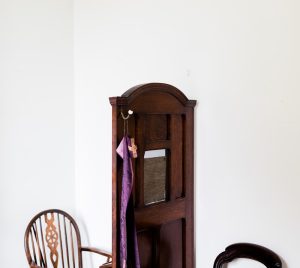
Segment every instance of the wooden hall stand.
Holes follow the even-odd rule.
[[[120,268],[119,262],[120,228],[119,224],[121,184],[122,178],[122,159],[116,155],[116,149],[124,134],[124,121],[120,112],[127,114],[127,110],[132,110],[133,114],[128,120],[128,130],[131,136],[135,138],[135,142],[138,148],[138,158],[133,160],[133,168],[135,176],[133,195],[135,220],[137,228],[141,268],[194,268],[194,124],[194,108],[196,104],[196,100],[190,100],[178,89],[168,84],[156,83],[151,83],[134,87],[125,92],[121,97],[111,97],[110,102],[112,106],[112,230],[112,251],[113,257],[112,268]],[[159,157],[147,158],[147,156],[157,152],[165,154]]]

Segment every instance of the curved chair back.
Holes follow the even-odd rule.
[[[30,222],[27,227],[25,234],[25,250],[27,259],[30,267],[55,268],[82,268],[81,241],[79,230],[75,220],[70,215],[63,211],[56,209],[52,209],[43,211],[36,215]]]
[[[272,251],[266,248],[259,245],[247,243],[236,243],[238,244],[233,244],[227,247],[224,252],[218,255],[214,263],[214,268],[222,268],[223,264],[228,263],[235,259],[240,258],[245,258],[254,260],[259,262],[263,264],[268,268],[282,268],[282,264],[280,259],[278,255]]]

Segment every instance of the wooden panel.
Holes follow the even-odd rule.
[[[119,263],[118,253],[119,251],[119,245],[117,241],[119,240],[119,231],[118,233],[119,227],[119,207],[118,202],[119,198],[118,183],[118,160],[116,152],[118,139],[118,132],[120,129],[118,122],[118,116],[120,112],[116,105],[112,105],[112,162],[112,217],[112,255],[113,261],[112,268],[116,268]]]
[[[178,219],[178,220],[168,223],[162,226],[160,230],[160,267],[167,268],[183,268],[183,228],[182,219]]]
[[[136,141],[138,145],[138,157],[135,162],[136,166],[135,167],[135,178],[139,178],[135,180],[135,198],[136,196],[135,203],[135,207],[143,207],[144,205],[144,191],[140,191],[140,189],[144,189],[144,166],[145,138],[145,116],[142,114],[138,115],[135,115],[136,129]]]
[[[171,121],[170,125],[171,131],[171,149],[172,147],[171,156],[171,165],[176,168],[171,168],[170,173],[171,171],[170,177],[171,181],[170,198],[172,200],[183,196],[183,156],[182,152],[183,147],[182,120],[182,115],[176,115],[171,115]]]
[[[177,199],[176,201],[157,204],[139,209],[135,210],[136,223],[138,228],[145,228],[153,226],[159,226],[168,222],[173,221],[180,218],[184,218],[185,214],[186,204],[184,199]]]
[[[170,97],[170,95],[163,92],[155,91],[157,92],[147,92],[137,98],[130,103],[129,104],[132,110],[137,112],[140,113],[154,113],[161,114],[182,113],[184,110],[184,108],[180,102],[176,98]]]
[[[185,176],[184,184],[186,204],[186,212],[184,232],[185,244],[185,263],[186,267],[194,267],[194,212],[194,160],[194,117],[193,108],[189,107],[184,118],[184,143],[183,151],[184,159],[184,178]]]
[[[155,240],[155,236],[152,230],[148,229],[149,230],[143,230],[138,232],[138,243],[139,247],[140,259],[141,268],[150,268],[155,267],[154,264],[154,260],[153,256],[155,255],[155,245],[156,241]]]
[[[156,140],[167,140],[168,138],[168,116],[166,115],[152,114],[150,115],[146,115],[145,118],[147,132],[146,130],[145,135],[145,142],[148,143],[151,141]]]
[[[160,140],[156,141],[152,141],[148,143],[145,144],[145,150],[149,150],[162,149],[162,148],[167,149],[171,148],[171,141],[169,140]]]

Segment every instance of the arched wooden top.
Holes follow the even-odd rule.
[[[193,107],[197,104],[195,100],[190,100],[177,88],[171,85],[163,83],[146,83],[148,84],[143,84],[135,86],[129,89],[125,92],[123,93],[121,97],[111,97],[109,102],[113,105],[128,105],[135,101],[137,99],[144,97],[148,95],[160,93],[159,94],[166,96],[176,99],[182,106],[186,106]]]

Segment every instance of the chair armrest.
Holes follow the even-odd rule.
[[[111,268],[112,266],[112,262],[108,263],[106,263],[100,266],[99,268]]]
[[[108,258],[112,258],[112,255],[109,253],[101,250],[97,248],[91,247],[81,247],[81,251],[93,252],[94,253],[102,255]]]
[[[92,247],[81,247],[81,251],[83,252],[83,251],[95,253],[103,256],[107,257],[106,263],[102,265],[108,265],[112,262],[112,256],[111,254],[96,248]],[[103,266],[105,267],[107,266]]]

